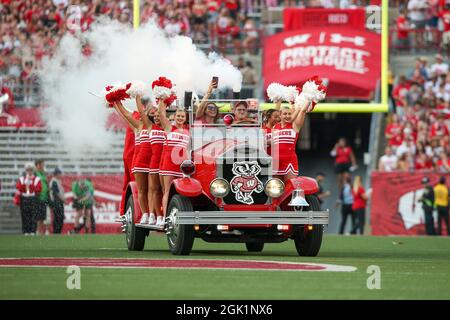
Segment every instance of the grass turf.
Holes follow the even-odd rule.
[[[74,236],[38,236],[34,237],[14,236],[0,236],[0,258],[21,257],[85,257],[163,259],[186,258],[268,260],[325,263],[354,266],[359,269],[354,272],[302,272],[268,271],[142,269],[115,269],[81,268],[81,290],[68,290],[66,286],[67,274],[65,268],[0,267],[0,299],[450,299],[450,237],[409,237],[325,236],[319,257],[298,257],[293,241],[277,244],[266,244],[263,253],[247,253],[244,244],[223,244],[207,243],[197,239],[189,257],[175,257],[168,252],[165,236],[149,236],[144,252],[127,252],[123,235],[79,235]],[[369,290],[366,285],[369,275],[366,270],[372,264],[381,268],[381,290]]]

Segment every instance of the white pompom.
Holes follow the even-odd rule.
[[[269,98],[272,102],[283,101],[285,98],[286,92],[286,88],[285,86],[278,83],[271,83],[267,88],[267,94]]]
[[[320,90],[319,91],[319,86],[313,81],[308,81],[306,82],[305,82],[302,88],[302,93],[308,101],[312,102],[316,102],[316,103],[326,98],[326,93]]]
[[[143,96],[145,92],[145,88],[146,86],[144,82],[136,80],[137,81],[132,81],[131,84],[130,88],[127,91],[131,98],[136,98],[136,96]]]
[[[296,98],[295,101],[295,109],[305,109],[306,112],[310,112],[313,108],[312,103],[313,102],[317,103],[322,100],[326,98],[326,92],[319,90],[319,86],[313,81],[308,81],[303,84],[302,91]]]
[[[295,100],[299,94],[298,90],[297,90],[296,86],[287,86],[285,89],[285,96],[284,100],[287,101],[291,102],[295,101]]]
[[[173,92],[173,89],[172,89],[165,87],[159,86],[155,86],[152,91],[153,95],[156,99],[162,98],[166,98],[170,96]]]

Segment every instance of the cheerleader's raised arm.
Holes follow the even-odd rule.
[[[141,122],[140,121],[133,118],[132,113],[127,110],[120,101],[113,102],[113,106],[120,116],[128,123],[131,128],[132,129],[139,130],[141,126]]]

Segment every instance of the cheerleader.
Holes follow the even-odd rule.
[[[293,112],[291,107],[285,106],[281,108],[280,115],[280,122],[273,127],[272,132],[272,140],[273,148],[272,152],[273,162],[273,176],[280,179],[286,183],[289,180],[298,176],[298,160],[295,150],[299,134],[306,117],[308,106],[297,109]]]
[[[153,124],[149,132],[152,154],[150,165],[149,176],[149,194],[152,199],[151,203],[152,203],[153,208],[150,208],[150,211],[155,213],[157,218],[156,223],[158,225],[162,225],[164,221],[164,217],[161,209],[162,203],[162,187],[160,182],[159,171],[160,163],[162,158],[163,148],[164,143],[166,138],[166,132],[162,129],[160,119],[159,112],[155,112],[152,120]]]
[[[141,115],[140,120],[136,120],[131,113],[124,107],[120,101],[113,103],[113,106],[121,117],[135,130],[135,146],[133,160],[132,174],[134,175],[138,192],[138,200],[142,214],[140,222],[142,224],[155,224],[156,220],[155,215],[149,215],[149,209],[152,208],[151,201],[152,203],[153,198],[149,193],[149,176],[151,157],[151,146],[148,127],[149,128],[152,124],[149,118],[148,111],[144,111],[144,107],[141,102],[140,96],[136,96],[136,104]]]
[[[185,124],[187,117],[186,111],[182,109],[178,109],[175,114],[175,124],[172,125],[167,116],[166,111],[167,105],[162,98],[159,102],[159,113],[161,126],[166,133],[166,139],[161,163],[159,169],[163,190],[163,198],[162,202],[165,215],[167,209],[168,199],[171,184],[174,179],[183,176],[180,167],[181,163],[188,158],[188,147],[190,140],[189,130],[186,128]]]

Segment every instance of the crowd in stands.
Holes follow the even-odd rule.
[[[450,49],[450,1],[446,0],[410,0],[408,1],[398,1],[399,13],[395,21],[396,39],[392,45],[396,48],[400,49],[419,48],[426,49],[436,45],[448,53]]]
[[[450,124],[450,79],[449,66],[440,54],[437,54],[433,63],[429,67],[426,59],[422,57],[417,58],[414,66],[407,75],[400,75],[392,91],[392,95],[395,112],[390,115],[385,134],[388,144],[385,151],[379,162],[379,170],[388,171],[398,170],[402,171],[425,170],[435,170],[439,172],[450,172],[450,138],[449,134]]]
[[[91,25],[100,15],[109,17],[122,23],[132,24],[133,0],[116,1],[110,0],[0,0],[0,76],[4,85],[13,88],[20,87],[20,91],[13,94],[23,96],[23,105],[31,105],[39,103],[35,99],[35,91],[36,71],[40,68],[43,57],[52,55],[56,48],[60,39],[68,32],[78,35],[89,29]],[[260,9],[262,5],[276,6],[285,2],[275,0],[141,0],[141,24],[154,18],[160,26],[169,36],[178,35],[188,35],[196,43],[224,54],[231,53],[253,55],[259,53],[260,37],[257,21],[250,15]],[[87,43],[83,46],[83,53],[89,54],[91,49]],[[296,5],[296,1],[286,1],[286,5]],[[248,67],[244,61],[244,69]]]

